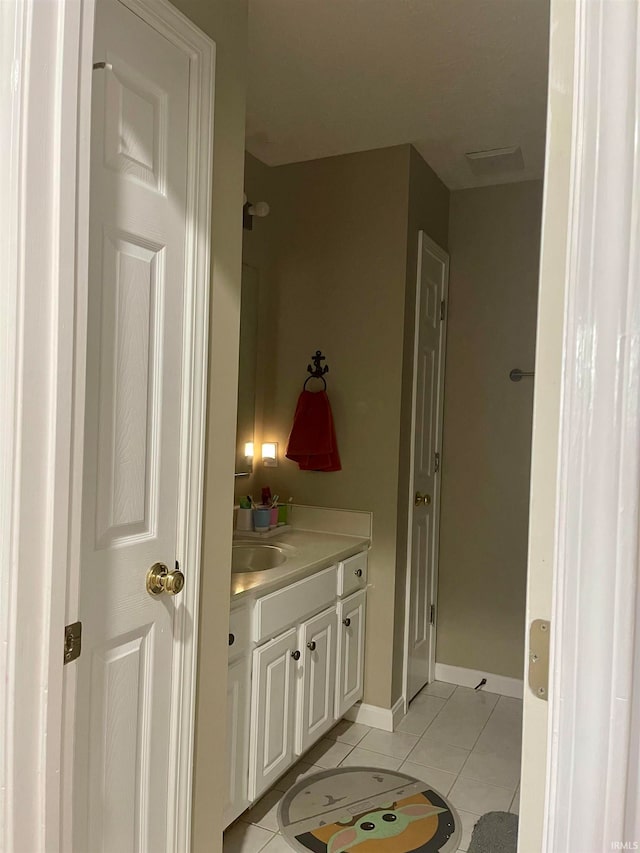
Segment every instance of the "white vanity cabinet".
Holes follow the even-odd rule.
[[[250,632],[250,613],[248,607],[242,606],[230,612],[228,659],[229,663],[227,685],[227,743],[226,766],[228,783],[227,790],[227,800],[224,807],[224,823],[226,827],[249,806],[248,779],[247,769],[249,758],[249,721],[251,681]]]
[[[307,577],[263,595],[258,594],[248,602],[246,612],[250,613],[249,656],[238,657],[229,670],[229,729],[230,803],[225,811],[225,825],[236,818],[246,806],[258,799],[299,757],[332,728],[336,721],[363,695],[363,676],[367,554],[361,552],[335,565],[320,569]],[[243,690],[251,690],[244,701],[250,724],[245,729],[241,707]],[[248,732],[244,741],[239,731]]]

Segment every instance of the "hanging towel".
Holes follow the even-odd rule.
[[[298,463],[301,470],[330,471],[338,471],[342,469],[338,451],[333,416],[326,391],[314,392],[303,390],[298,399],[293,424],[286,451],[286,457]]]

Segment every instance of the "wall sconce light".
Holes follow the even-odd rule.
[[[278,467],[278,457],[277,450],[278,446],[277,442],[267,442],[262,444],[262,455],[263,465],[266,467]]]
[[[244,448],[244,454],[246,459],[253,459],[254,453],[254,442],[250,441],[245,443]]]
[[[245,194],[244,198],[245,200],[243,206],[243,228],[246,230],[253,230],[253,218],[256,217],[261,218],[265,217],[269,214],[270,210],[269,204],[265,201],[261,201],[253,203],[247,200]]]

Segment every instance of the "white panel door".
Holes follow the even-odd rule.
[[[89,286],[84,468],[83,472],[80,618],[83,624],[83,648],[78,667],[74,793],[74,849],[78,851],[164,851],[167,847],[169,752],[172,707],[173,623],[179,599],[150,596],[144,583],[148,569],[158,560],[173,569],[176,557],[185,259],[189,58],[117,0],[97,0],[93,62],[107,63],[93,72]]]
[[[248,795],[249,730],[250,688],[250,657],[242,657],[229,666],[227,686],[227,761],[228,799],[224,809],[224,826],[226,827],[242,813],[249,804]]]
[[[296,751],[299,756],[304,752],[323,734],[331,728],[335,720],[336,650],[336,638],[337,616],[335,606],[300,624],[299,633],[299,648],[301,652],[302,677],[298,679],[298,688],[296,722]]]
[[[362,590],[338,602],[338,637],[336,691],[336,718],[342,717],[350,707],[362,698],[363,692],[366,591]]]
[[[446,297],[448,278],[448,255],[420,231],[419,238],[414,365],[412,466],[410,502],[407,640],[407,700],[411,700],[431,678],[434,661],[434,621],[436,586],[440,489],[440,464],[443,397]]]
[[[298,647],[298,632],[295,627],[255,650],[253,654],[249,776],[249,798],[253,801],[281,775],[291,763],[294,757],[295,701],[297,662],[302,655]]]

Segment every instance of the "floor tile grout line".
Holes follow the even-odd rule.
[[[450,792],[454,789],[458,782],[463,778],[497,788],[502,788],[508,791],[510,787],[495,785],[484,780],[463,776],[463,772],[481,737],[498,707],[500,699],[498,694],[498,698],[494,704],[485,722],[468,752],[468,754],[461,768],[456,775],[451,787]],[[450,701],[456,694],[458,688],[457,686],[443,706],[423,733],[420,738],[427,736],[430,727],[443,712],[445,712]],[[510,811],[519,785],[519,781],[509,806]],[[453,744],[446,744],[449,746],[463,748]],[[408,756],[405,760],[404,761],[408,760]]]
[[[445,710],[448,704],[456,693],[460,685],[457,685],[455,689],[443,707],[437,714],[420,737],[428,736],[428,732],[438,718]],[[491,710],[489,715],[469,752],[471,752],[477,743],[479,738],[496,708],[499,701],[498,699]],[[459,746],[455,744],[447,744],[450,746]],[[491,694],[495,696],[500,694]],[[462,746],[457,748],[463,748]]]
[[[266,843],[262,845],[257,849],[256,853],[259,853],[259,851],[264,849],[264,847],[271,842],[277,833],[272,832],[271,830],[266,830],[272,833],[270,838],[269,838],[264,842]]]
[[[497,705],[497,701],[478,735],[472,746],[466,759],[459,773],[461,775],[473,752],[473,751],[493,714]]]

